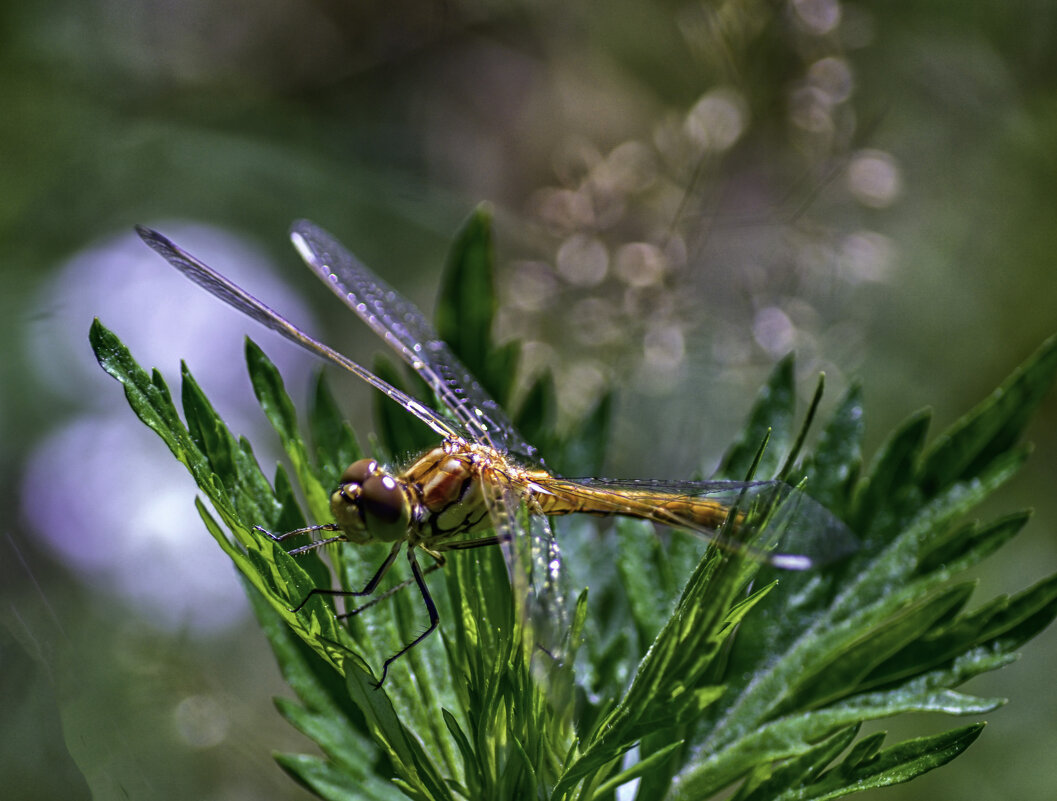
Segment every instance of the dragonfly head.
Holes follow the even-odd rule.
[[[400,482],[388,473],[373,459],[361,459],[349,466],[341,476],[339,487],[332,493],[330,501],[331,511],[335,520],[349,541],[355,544],[364,544],[372,542],[396,542],[407,537],[411,514],[411,504]]]

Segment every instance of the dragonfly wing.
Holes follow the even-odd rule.
[[[561,660],[563,640],[568,628],[568,610],[561,580],[561,554],[548,518],[523,505],[519,494],[512,488],[496,483],[486,483],[484,487],[484,495],[496,533],[500,540],[510,575],[511,583],[522,620],[528,628],[531,639],[525,643],[531,647],[541,646],[557,661]]]
[[[765,561],[786,569],[805,569],[826,564],[853,553],[859,546],[858,539],[840,519],[804,492],[781,481],[692,481],[581,479],[561,479],[545,481],[544,488],[572,504],[582,504],[582,510],[599,514],[624,515],[648,519],[663,525],[692,530],[728,549],[748,552]],[[751,527],[737,534],[737,541],[724,540],[717,532],[725,521],[729,511],[735,509]],[[743,545],[743,541],[752,537],[754,528],[765,525],[764,553]]]
[[[533,463],[540,462],[536,449],[519,435],[510,419],[451,350],[420,311],[364,265],[331,235],[313,223],[303,220],[293,224],[291,237],[303,259],[335,294],[398,353],[429,385],[437,396],[474,438],[504,453],[512,453]]]
[[[452,436],[455,432],[452,426],[436,414],[355,362],[308,335],[263,303],[204,263],[189,254],[160,233],[137,225],[135,230],[145,243],[185,276],[221,300],[303,348],[348,370],[401,405],[428,425],[441,436]]]

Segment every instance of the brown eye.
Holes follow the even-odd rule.
[[[391,525],[400,521],[404,516],[404,510],[405,498],[396,483],[388,476],[373,475],[366,479],[361,486],[361,493],[359,499],[360,506],[365,514],[386,525]]]
[[[377,462],[372,459],[361,459],[348,466],[340,478],[340,484],[343,485],[351,483],[362,484],[377,470]]]

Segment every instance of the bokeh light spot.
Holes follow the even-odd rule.
[[[886,152],[875,150],[864,150],[857,154],[848,166],[847,181],[849,189],[858,200],[865,205],[874,208],[883,208],[891,205],[899,196],[902,186],[901,172],[894,158]]]
[[[836,0],[793,0],[793,6],[798,18],[811,33],[818,35],[829,33],[840,23],[842,12],[841,4]]]
[[[748,110],[744,98],[735,89],[721,88],[710,91],[700,98],[687,115],[685,123],[685,132],[689,139],[702,148],[709,151],[723,151],[729,148],[740,138],[748,123]]]
[[[574,234],[561,245],[557,252],[556,263],[559,274],[571,284],[584,287],[596,286],[605,279],[609,265],[609,256],[605,245],[596,237],[586,234]]]
[[[614,272],[623,281],[632,287],[645,287],[653,285],[660,281],[665,271],[665,256],[654,244],[643,242],[633,242],[620,247],[615,255],[614,264]]]
[[[789,316],[776,306],[769,306],[757,311],[753,323],[753,335],[758,344],[773,357],[782,357],[794,347],[796,336],[796,330]]]
[[[221,703],[211,695],[194,694],[183,698],[173,710],[173,721],[179,738],[193,748],[203,749],[215,746],[224,741],[230,728],[230,720]]]

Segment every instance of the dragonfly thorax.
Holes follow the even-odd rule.
[[[375,459],[361,459],[349,466],[341,476],[339,487],[331,494],[330,503],[332,515],[347,539],[354,544],[364,544],[375,541],[394,542],[407,538],[412,505],[405,492],[405,485],[386,472]]]

